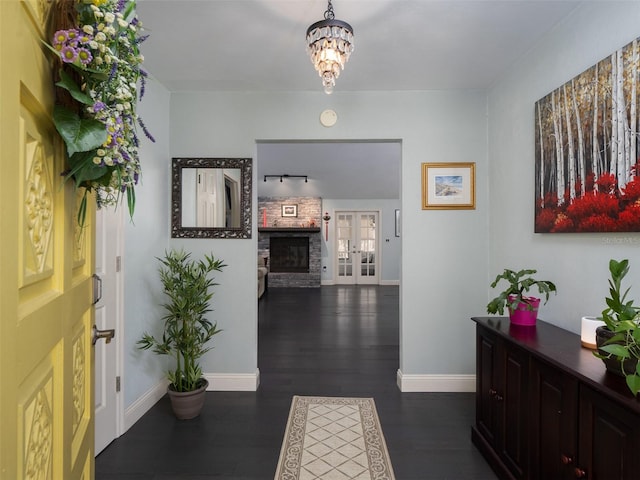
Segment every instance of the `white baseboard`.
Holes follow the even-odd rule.
[[[397,376],[397,384],[401,392],[475,392],[476,386],[476,376],[472,374],[449,375],[443,374],[404,374],[398,369]]]
[[[208,391],[256,391],[259,384],[259,371],[257,368],[254,374],[228,374],[208,373],[202,374],[209,382]]]
[[[130,428],[148,411],[166,394],[168,383],[167,379],[163,379],[158,383],[142,395],[125,410],[124,427],[122,434],[126,432]]]
[[[255,374],[206,374],[202,375],[209,381],[208,391],[256,391],[259,384],[259,371],[257,368]],[[125,413],[123,434],[130,428],[162,398],[166,394],[168,383],[167,379],[163,379],[142,395],[126,409]]]
[[[335,285],[335,281],[333,280],[321,280],[321,286],[330,286]]]

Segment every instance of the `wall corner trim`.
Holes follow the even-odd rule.
[[[202,375],[209,381],[208,391],[256,391],[259,384],[259,371],[257,368],[254,374],[226,374],[206,373]],[[144,393],[126,409],[125,414],[123,435],[127,431],[146,413],[167,393],[168,381],[163,379]]]
[[[397,384],[401,392],[475,392],[476,388],[476,376],[472,374],[403,374],[401,370],[397,371]]]
[[[121,434],[123,434],[127,431],[148,411],[167,393],[168,381],[162,378],[159,382],[144,393],[128,407],[125,409],[124,428]]]

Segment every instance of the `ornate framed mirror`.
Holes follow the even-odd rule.
[[[235,238],[242,239],[251,238],[252,166],[252,158],[172,158],[172,184],[171,237],[176,238]]]

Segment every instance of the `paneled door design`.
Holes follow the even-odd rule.
[[[336,284],[379,284],[378,229],[378,212],[337,212],[336,214],[337,229],[336,240],[337,273]]]
[[[65,169],[63,144],[56,133],[51,117],[54,101],[50,60],[41,42],[45,37],[51,2],[36,0],[1,0],[0,5],[0,210],[0,379],[0,479],[39,479],[90,480],[94,473],[93,372],[92,329],[93,322],[94,208],[90,199],[85,229],[77,227],[76,213],[80,198],[69,183],[61,187],[61,174]]]

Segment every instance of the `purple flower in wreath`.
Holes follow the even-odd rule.
[[[93,58],[91,52],[87,49],[82,47],[77,50],[78,54],[78,57],[83,65],[87,65],[91,62]]]
[[[65,45],[68,38],[68,34],[66,30],[59,30],[54,33],[53,38],[53,45],[56,46],[63,46]]]
[[[117,61],[114,61],[111,67],[111,68],[108,81],[112,81],[115,77],[117,72],[118,66]]]
[[[61,57],[64,63],[73,63],[78,57],[78,51],[74,48],[70,46],[64,46],[61,51]]]
[[[99,101],[96,101],[93,106],[92,109],[94,113],[97,113],[105,109],[106,107],[106,106],[103,102]]]

